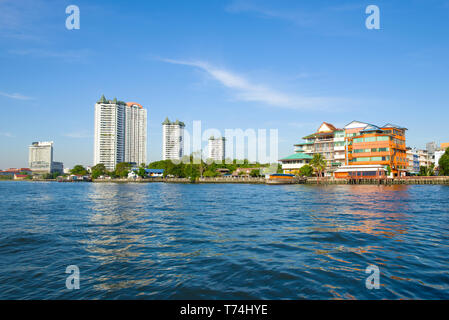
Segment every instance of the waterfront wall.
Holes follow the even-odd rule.
[[[309,184],[374,184],[393,185],[406,184],[411,185],[416,184],[421,185],[428,184],[432,184],[449,185],[449,176],[434,176],[430,177],[418,176],[414,177],[410,176],[410,177],[391,178],[371,179],[364,179],[360,178],[354,179],[337,179],[329,177],[319,178],[313,177],[307,178],[306,183]]]
[[[265,177],[247,177],[237,176],[235,177],[208,177],[198,178],[194,183],[229,183],[264,184],[265,182]],[[101,183],[128,183],[132,182],[139,183],[150,183],[154,182],[175,183],[192,183],[191,179],[185,178],[151,178],[149,179],[138,179],[134,180],[126,179],[111,179],[113,180],[105,179],[96,179],[92,182]]]
[[[411,185],[417,184],[420,185],[449,185],[449,176],[442,177],[438,176],[433,177],[410,177],[375,179],[336,179],[332,177],[326,177],[317,179],[316,177],[311,177],[298,180],[296,184],[312,184],[334,185],[347,184],[396,185],[402,184]],[[215,183],[246,184],[266,184],[266,179],[262,177],[239,177],[206,177],[197,179],[194,183]],[[99,183],[150,183],[154,182],[163,183],[193,183],[189,178],[152,178],[150,179],[138,179],[134,180],[128,179],[96,179],[92,182]],[[49,180],[24,180],[27,181],[40,181],[51,182],[56,180],[53,179]],[[87,181],[78,181],[82,183]],[[12,181],[19,181],[17,180],[9,180]],[[70,181],[62,181],[65,182],[72,182]]]

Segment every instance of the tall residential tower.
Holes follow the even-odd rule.
[[[94,165],[102,163],[109,170],[114,170],[117,164],[121,162],[132,162],[136,164],[146,163],[147,137],[147,111],[139,104],[133,102],[127,103],[116,99],[112,100],[107,100],[103,95],[99,101],[95,104],[95,127],[94,150]]]
[[[184,130],[185,124],[177,119],[175,122],[171,122],[167,117],[162,124],[163,132],[163,137],[162,156],[163,160],[179,160],[183,157],[184,141]]]
[[[212,136],[212,137],[209,138],[208,143],[208,158],[213,160],[215,162],[223,162],[225,159],[225,138],[223,137],[216,138]]]

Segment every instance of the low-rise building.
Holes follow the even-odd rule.
[[[334,173],[335,178],[342,178],[346,179],[350,178],[365,179],[374,179],[385,178],[387,174],[387,171],[383,165],[359,165],[355,166],[351,165],[344,165],[337,169]]]
[[[279,160],[282,164],[282,169],[284,174],[291,174],[298,175],[299,173],[300,168],[307,164],[309,164],[313,157],[313,156],[300,151]]]
[[[441,157],[442,157],[445,152],[446,151],[441,150],[437,150],[436,152],[435,150],[435,167],[438,167],[439,165],[439,161]]]
[[[234,176],[241,176],[241,175],[245,176],[249,176],[252,171],[255,170],[259,173],[260,173],[260,168],[238,168],[231,174]]]
[[[25,174],[14,174],[14,180],[24,180],[30,178],[30,176]]]
[[[418,174],[420,169],[419,159],[418,150],[408,147],[407,150],[407,157],[408,165],[407,170],[409,174],[414,175]]]
[[[21,174],[30,175],[32,174],[32,170],[28,168],[11,168],[4,170],[0,170],[0,175],[6,176],[10,176],[12,177],[16,174]]]

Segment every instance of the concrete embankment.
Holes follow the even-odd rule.
[[[390,185],[397,185],[401,184],[408,185],[449,185],[449,176],[443,177],[405,177],[397,178],[375,179],[364,179],[360,178],[354,179],[346,179],[322,178],[307,178],[306,184],[329,184],[327,185],[336,184],[353,184]]]
[[[205,177],[203,178],[197,178],[194,182],[187,178],[160,178],[138,179],[134,180],[126,179],[96,179],[92,182],[101,183],[151,183],[155,182],[174,183],[225,183],[258,184],[265,184],[265,178],[261,177],[260,178],[246,177]]]

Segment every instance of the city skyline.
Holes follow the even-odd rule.
[[[0,159],[0,168],[27,167],[29,141],[55,141],[55,157],[67,167],[77,164],[93,164],[93,125],[92,103],[99,95],[126,97],[127,101],[137,101],[146,107],[149,113],[147,162],[161,160],[162,136],[159,123],[166,117],[183,119],[189,132],[194,120],[202,120],[204,128],[217,128],[223,132],[227,128],[279,129],[279,156],[291,154],[291,147],[324,120],[342,128],[350,120],[370,121],[376,123],[399,123],[407,128],[407,146],[424,149],[427,142],[435,141],[439,144],[449,140],[444,120],[449,114],[446,101],[449,97],[444,85],[447,81],[449,45],[444,41],[437,42],[434,38],[444,39],[444,32],[449,26],[449,8],[444,1],[435,1],[431,8],[423,0],[407,5],[377,1],[381,11],[381,30],[367,30],[364,25],[365,7],[350,0],[338,6],[327,1],[304,3],[289,1],[277,3],[242,1],[184,3],[178,1],[179,6],[157,3],[138,2],[134,3],[98,1],[94,6],[87,1],[77,1],[81,14],[81,29],[68,31],[65,27],[67,1],[53,2],[35,1],[39,5],[30,6],[26,0],[0,2],[0,53],[2,57],[2,73],[9,76],[0,78],[0,106],[3,118],[13,120],[4,122],[0,131],[0,147],[6,151]],[[134,24],[118,23],[105,30],[98,19],[98,11],[111,16],[125,17]],[[430,31],[435,37],[427,37]]]

